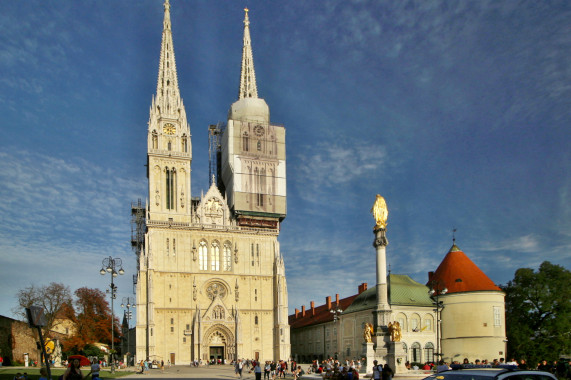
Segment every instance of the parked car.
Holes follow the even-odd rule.
[[[451,370],[433,374],[425,378],[424,380],[557,380],[556,376],[550,373],[541,371],[523,370],[500,368],[473,368],[469,369],[465,369]]]

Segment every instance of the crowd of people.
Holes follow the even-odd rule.
[[[244,371],[252,372],[255,374],[256,380],[261,380],[262,374],[263,374],[265,380],[274,380],[277,378],[284,378],[290,373],[296,380],[305,373],[297,363],[293,360],[283,361],[285,360],[273,361],[266,361],[263,363],[260,361],[245,359],[240,359],[231,363],[234,365],[236,376],[242,378]]]
[[[321,374],[324,379],[343,380],[358,380],[360,376],[359,372],[361,371],[362,365],[361,359],[351,360],[348,359],[344,362],[331,358],[319,362],[315,359],[308,369],[308,372],[312,373]]]

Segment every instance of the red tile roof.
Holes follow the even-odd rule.
[[[437,269],[431,276],[429,273],[429,281],[426,285],[430,286],[432,282],[436,281],[442,286],[446,287],[449,293],[453,293],[475,291],[501,291],[501,289],[493,283],[487,275],[483,272],[454,244]]]
[[[305,310],[305,316],[303,316],[301,310],[297,315],[293,314],[288,317],[290,328],[299,328],[322,323],[333,321],[334,317],[333,313],[330,312],[331,309],[335,309],[338,305],[341,310],[347,309],[358,295],[357,293],[355,295],[339,300],[339,305],[334,301],[330,303],[331,307],[330,309],[327,304],[312,308],[310,308]]]

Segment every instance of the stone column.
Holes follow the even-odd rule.
[[[389,322],[390,312],[390,306],[388,302],[387,270],[386,267],[386,246],[388,245],[388,241],[386,237],[386,228],[376,227],[374,230],[375,238],[373,245],[376,250],[376,260],[377,300],[376,315],[377,313],[376,324],[376,331],[378,335],[386,331]]]

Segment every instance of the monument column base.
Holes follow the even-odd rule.
[[[372,370],[373,364],[374,359],[375,361],[375,355],[374,344],[373,342],[370,342],[366,343],[362,343],[362,357],[365,358],[365,362],[363,363],[362,364],[360,372],[365,374]]]
[[[406,360],[406,355],[403,349],[403,342],[390,342],[388,355],[387,362],[392,369],[394,370],[395,374],[400,374],[405,373],[408,371],[405,364]]]

